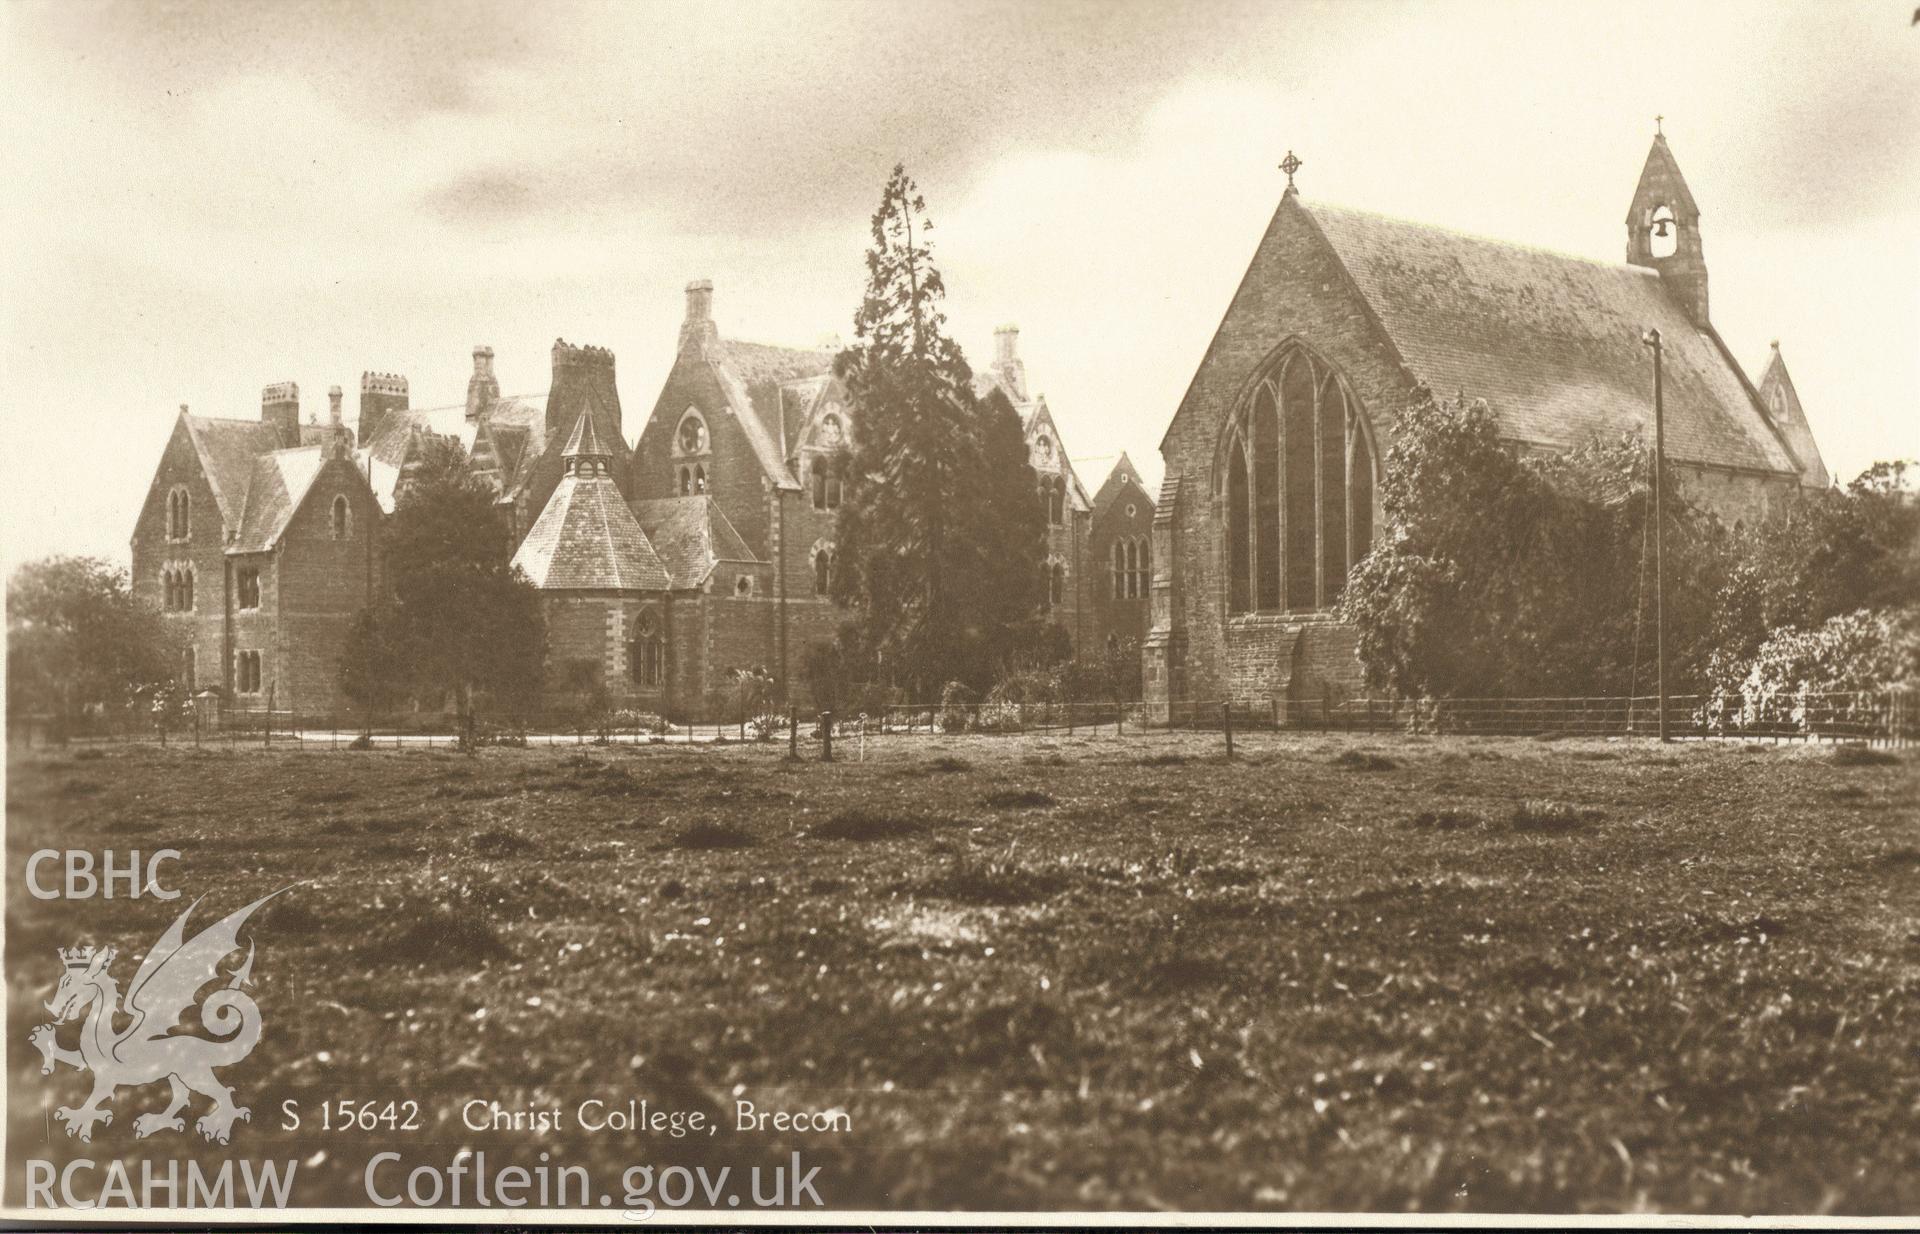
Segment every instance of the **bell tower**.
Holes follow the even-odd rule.
[[[1682,308],[1695,326],[1705,329],[1709,324],[1708,276],[1699,229],[1700,213],[1656,119],[1657,131],[1639,179],[1626,220],[1628,233],[1627,263],[1657,270],[1670,297]]]

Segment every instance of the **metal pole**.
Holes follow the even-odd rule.
[[[1669,742],[1667,658],[1665,652],[1664,569],[1664,431],[1662,338],[1658,329],[1648,329],[1642,339],[1653,350],[1653,394],[1655,437],[1653,481],[1656,571],[1656,646],[1658,689],[1658,736],[1661,743]]]
[[[1223,726],[1226,750],[1226,757],[1230,760],[1233,756],[1233,737],[1231,703],[1223,701],[1222,706]]]
[[[832,762],[833,712],[824,710],[820,715],[823,737],[822,762]]]

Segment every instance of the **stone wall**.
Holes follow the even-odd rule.
[[[1160,447],[1169,477],[1178,477],[1179,505],[1155,532],[1155,552],[1177,552],[1178,562],[1156,561],[1157,593],[1146,669],[1148,701],[1267,697],[1281,677],[1272,662],[1295,651],[1285,623],[1255,622],[1236,635],[1229,649],[1224,545],[1226,518],[1218,461],[1223,429],[1265,362],[1285,343],[1296,338],[1342,372],[1384,451],[1392,418],[1404,405],[1413,385],[1367,307],[1305,213],[1288,198],[1280,204]],[[1326,681],[1357,680],[1358,668],[1329,662],[1322,673]],[[1184,637],[1184,674],[1172,648]],[[1337,643],[1328,642],[1326,654],[1338,659]],[[1283,675],[1291,690],[1295,675]]]

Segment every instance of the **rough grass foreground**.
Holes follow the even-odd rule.
[[[357,1202],[365,1160],[382,1146],[443,1165],[459,1147],[584,1164],[610,1184],[627,1164],[783,1162],[800,1150],[833,1207],[1915,1212],[1920,1201],[1920,759],[1853,765],[1822,749],[1259,737],[1230,765],[1205,737],[871,740],[866,763],[783,763],[781,747],[365,754],[133,749],[16,757],[9,767],[7,952],[12,1158],[198,1153],[300,1158],[299,1202]],[[255,1113],[228,1151],[175,1137],[133,1142],[126,1125],[164,1092],[125,1095],[91,1150],[49,1134],[43,1108],[83,1093],[74,1072],[43,1080],[25,1037],[58,974],[55,945],[114,942],[138,956],[186,901],[39,902],[20,893],[25,854],[41,846],[183,851],[164,877],[216,913],[299,879],[254,930],[263,1043],[229,1078]],[[469,1097],[568,1111],[592,1095],[719,1118],[720,1137],[469,1133],[458,1110]],[[426,1129],[411,1135],[322,1134],[317,1110],[328,1099],[417,1099]],[[844,1109],[847,1133],[735,1132],[735,1101],[763,1109]],[[301,1102],[302,1129],[280,1129],[286,1099]]]

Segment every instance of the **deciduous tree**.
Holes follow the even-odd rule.
[[[133,597],[125,570],[93,557],[54,556],[22,565],[12,575],[7,592],[9,715],[43,711],[69,723],[89,704],[98,704],[111,714],[120,714],[135,691],[177,678],[185,643],[182,633],[171,629],[156,607]]]

